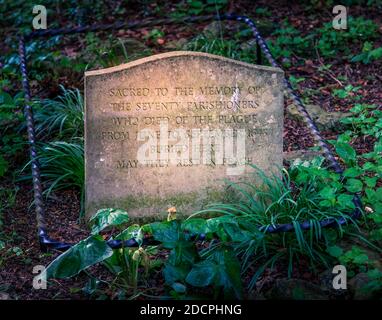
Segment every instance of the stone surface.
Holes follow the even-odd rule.
[[[284,160],[288,161],[292,163],[296,160],[307,161],[309,161],[319,156],[322,156],[322,153],[318,151],[308,150],[293,150],[295,151],[284,152],[283,154]]]
[[[338,130],[342,126],[340,122],[341,119],[346,118],[352,114],[344,112],[328,112],[323,109],[317,105],[305,104],[306,109],[316,124],[319,130],[327,130],[334,129]],[[302,115],[298,112],[297,108],[293,103],[287,107],[287,112],[291,118],[300,121],[304,121]]]
[[[181,39],[174,40],[167,42],[164,44],[164,48],[170,50],[185,50],[185,49],[187,45],[187,40],[184,38],[179,38]]]
[[[222,25],[225,22],[217,21],[213,21],[205,27],[204,26],[203,33],[206,37],[219,38],[223,32],[223,28],[224,29]]]
[[[132,60],[144,57],[150,54],[151,51],[149,47],[147,47],[144,43],[133,38],[123,38],[118,41],[113,47],[113,49],[118,58],[120,58],[120,61],[126,62],[126,61],[127,56],[130,60]]]
[[[85,210],[88,217],[94,214],[98,208],[111,207],[126,209],[132,217],[154,217],[160,214],[168,215],[166,211],[170,206],[176,206],[178,214],[188,214],[213,201],[221,200],[228,195],[224,191],[225,179],[234,181],[253,179],[253,168],[248,164],[253,164],[268,172],[278,172],[282,165],[283,98],[282,87],[283,72],[279,69],[253,65],[209,54],[179,51],[156,55],[111,68],[85,73]]]

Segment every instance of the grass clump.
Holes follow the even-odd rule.
[[[328,268],[333,259],[327,252],[327,248],[344,236],[347,232],[349,223],[353,232],[359,232],[358,224],[351,216],[354,210],[353,195],[347,193],[345,189],[333,187],[341,184],[337,175],[321,167],[322,159],[317,158],[309,166],[299,163],[291,167],[289,171],[284,169],[281,177],[267,175],[259,169],[255,169],[257,185],[245,182],[229,184],[237,191],[237,198],[234,202],[213,204],[208,208],[194,214],[216,213],[220,214],[222,221],[222,232],[227,233],[228,237],[222,239],[230,242],[234,250],[240,259],[243,273],[252,272],[252,278],[249,284],[249,290],[254,289],[257,281],[266,268],[274,268],[276,264],[282,262],[288,264],[287,273],[290,278],[297,261],[304,258],[310,265],[310,269],[318,271],[323,268]],[[278,233],[267,233],[267,229],[271,226],[288,223],[292,225],[291,231]],[[320,222],[328,219],[334,219],[337,223],[338,228],[334,230],[321,227]],[[217,247],[221,246],[223,242],[217,242],[204,251],[207,255]],[[301,222],[309,222],[312,227],[308,230],[303,230]],[[347,222],[344,226],[339,223],[343,218]],[[326,188],[332,186],[330,193]]]
[[[82,95],[78,89],[67,89],[61,85],[60,88],[62,93],[55,99],[46,99],[42,101],[42,106],[38,108],[35,114],[36,130],[39,136],[47,138],[47,137],[66,140],[76,137],[81,137],[84,133],[84,100]]]

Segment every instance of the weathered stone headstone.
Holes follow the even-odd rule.
[[[225,179],[236,181],[250,178],[253,168],[248,164],[253,164],[268,172],[273,172],[282,166],[283,99],[282,86],[283,73],[280,69],[253,65],[209,54],[190,52],[173,52],[152,56],[115,67],[85,73],[85,94],[86,116],[85,125],[86,199],[85,210],[88,217],[102,207],[125,208],[133,217],[152,217],[164,212],[171,206],[176,206],[179,212],[187,214],[209,202],[219,200],[224,194]]]

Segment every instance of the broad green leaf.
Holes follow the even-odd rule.
[[[122,270],[123,272],[123,266],[125,263],[123,255],[123,250],[121,249],[114,249],[113,252],[113,254],[108,258],[103,261],[104,264],[113,274],[118,275]]]
[[[359,168],[351,167],[353,168],[349,168],[345,170],[343,175],[345,176],[343,177],[354,178],[360,175],[362,172]]]
[[[349,144],[345,143],[337,143],[336,146],[336,151],[339,156],[347,163],[352,160],[355,160],[356,156],[356,152],[355,151]]]
[[[59,256],[49,264],[46,270],[47,278],[68,278],[75,275],[89,267],[106,259],[112,255],[113,251],[103,239],[101,236],[90,236],[90,237],[81,241]]]
[[[116,240],[128,240],[132,238],[135,238],[138,242],[143,239],[143,235],[141,231],[141,227],[137,224],[135,224],[130,226],[124,230],[119,234],[116,236],[115,237]]]
[[[223,223],[223,226],[225,230],[230,237],[232,241],[237,242],[241,242],[247,240],[251,237],[251,234],[241,229],[237,223]]]
[[[352,246],[352,249],[348,251],[343,255],[340,258],[341,265],[342,264],[353,263],[361,265],[366,264],[364,263],[368,262],[368,257],[362,249],[356,246]]]
[[[376,177],[365,177],[364,180],[367,186],[367,187],[372,188],[374,188],[376,185],[378,178]]]
[[[224,262],[226,274],[230,285],[235,294],[236,298],[241,299],[242,297],[242,288],[241,271],[240,273],[241,268],[240,264],[235,254],[232,250],[225,249],[224,252]]]
[[[181,283],[177,282],[175,282],[172,284],[172,288],[178,293],[182,293],[181,294],[186,292],[186,286]]]
[[[354,258],[354,263],[359,264],[365,264],[369,260],[367,255],[365,254],[361,254],[355,257]]]
[[[376,191],[375,195],[378,200],[382,201],[382,187],[378,187],[380,188],[376,189]]]
[[[379,204],[374,207],[377,208],[374,213],[369,216],[376,224],[381,224],[382,222],[382,203],[377,203]]]
[[[234,221],[231,217],[227,216],[222,216],[220,217],[207,219],[207,225],[210,232],[215,233],[222,229],[221,226],[221,224],[226,222],[230,222]]]
[[[216,277],[216,283],[223,287],[224,291],[225,297],[230,298],[236,297],[236,298],[241,300],[242,296],[241,266],[235,254],[231,248],[227,247],[223,247],[216,251],[214,255],[214,259],[218,267]]]
[[[197,255],[198,257],[197,251],[195,245],[193,241],[179,240],[178,241],[171,243],[167,243],[167,248],[173,247],[172,248],[174,249],[170,252],[168,259],[168,263],[175,265],[182,263],[189,263],[193,264],[195,262]]]
[[[367,198],[367,199],[370,203],[374,202],[376,195],[376,194],[375,190],[368,188],[366,188],[365,191]]]
[[[193,219],[188,219],[182,222],[182,229],[187,231],[191,233],[192,234],[200,234],[204,233],[204,234],[209,232],[209,229],[207,225],[207,221],[205,219],[201,218],[191,218]]]
[[[189,264],[182,264],[175,266],[171,264],[166,264],[163,270],[163,273],[165,280],[168,285],[172,285],[174,282],[183,281],[185,279],[191,268]]]
[[[152,233],[155,240],[162,242],[164,246],[168,248],[172,248],[175,247],[175,242],[179,240],[180,233],[179,222],[176,220],[170,220],[172,221],[159,222],[155,222],[150,224]]]
[[[340,257],[343,253],[343,249],[339,247],[334,245],[335,246],[328,247],[326,250],[330,255],[337,258]]]
[[[344,208],[354,208],[355,206],[353,202],[353,200],[354,196],[352,195],[346,194],[342,194],[338,196],[337,201],[340,206]]]
[[[352,179],[348,179],[346,184],[345,186],[348,191],[354,193],[362,191],[363,185],[362,181],[356,179],[350,178]]]
[[[350,109],[350,112],[355,113],[360,113],[364,108],[365,107],[361,104],[355,104],[355,106]]]
[[[376,215],[377,214],[382,215],[382,198],[380,198],[379,201],[373,204],[374,210]]]
[[[331,142],[336,144],[341,143],[347,144],[352,140],[351,136],[352,132],[351,131],[347,131],[341,134],[337,137],[337,141],[335,140],[331,140],[334,142]]]
[[[321,190],[319,194],[320,194],[321,197],[325,199],[330,200],[335,198],[335,190],[334,188],[326,187],[325,188]]]
[[[101,231],[108,227],[113,226],[121,226],[129,221],[128,213],[125,210],[108,208],[104,209],[98,210],[96,214],[89,221],[93,224],[91,232],[93,235],[97,234]]]
[[[216,273],[216,266],[213,262],[205,260],[195,265],[189,273],[186,278],[186,282],[193,286],[198,287],[204,287],[212,284],[214,280]]]
[[[334,204],[330,201],[328,200],[323,200],[319,202],[319,205],[322,207],[330,207]]]

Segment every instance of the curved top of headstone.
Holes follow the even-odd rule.
[[[224,62],[233,63],[241,66],[258,70],[262,70],[266,71],[284,73],[282,69],[268,66],[258,65],[248,63],[212,54],[200,52],[188,51],[171,51],[173,52],[162,53],[139,59],[123,64],[117,66],[96,70],[86,71],[85,74],[86,77],[90,76],[94,76],[106,74],[128,69],[131,68],[155,61],[170,59],[172,58],[185,56],[190,57],[197,57],[204,58],[208,60],[216,60]]]

